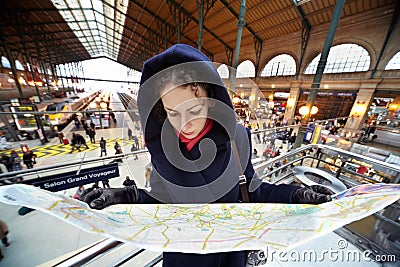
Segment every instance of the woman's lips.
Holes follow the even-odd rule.
[[[184,131],[180,132],[184,135],[189,136],[193,134],[194,132],[195,131],[187,132],[182,132]]]

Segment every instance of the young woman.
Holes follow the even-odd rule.
[[[251,202],[300,203],[319,203],[331,200],[329,196],[308,189],[287,185],[274,185],[263,183],[256,177],[251,161],[251,144],[250,131],[237,123],[234,110],[228,93],[214,66],[204,54],[189,45],[177,44],[149,60],[144,64],[138,97],[138,107],[146,145],[151,155],[152,170],[150,176],[150,192],[131,186],[123,188],[99,189],[88,194],[84,200],[93,208],[100,209],[116,203],[186,203],[239,202],[243,201],[239,186],[239,176],[244,172]],[[230,252],[201,255],[195,254],[163,253],[163,266],[245,266],[246,252]],[[240,162],[235,161],[232,148],[235,144],[240,156]]]

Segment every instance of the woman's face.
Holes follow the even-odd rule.
[[[163,93],[161,99],[169,121],[176,131],[180,132],[185,137],[189,139],[195,138],[201,131],[206,123],[208,112],[208,104],[206,92],[201,86],[198,86],[197,95],[196,94],[196,90],[192,90],[192,85],[185,86],[180,86]]]

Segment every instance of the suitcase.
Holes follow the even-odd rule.
[[[63,144],[66,145],[70,144],[69,143],[68,139],[64,138],[63,140]]]

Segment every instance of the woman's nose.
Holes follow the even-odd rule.
[[[186,115],[182,115],[181,118],[181,129],[186,129],[190,127],[191,125],[191,124],[188,117]]]

